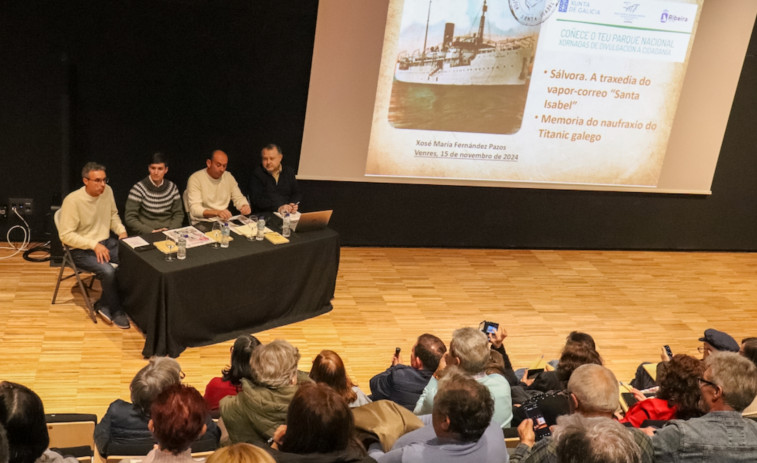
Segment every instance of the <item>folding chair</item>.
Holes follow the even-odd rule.
[[[93,435],[97,419],[96,415],[92,414],[71,413],[69,414],[45,414],[50,443],[49,447],[66,456],[72,456],[83,463],[92,463],[94,455],[94,442]]]
[[[108,455],[107,459],[101,457],[101,463],[117,463],[125,461],[132,463],[136,463],[142,461],[146,455],[137,456],[133,455]],[[192,459],[199,462],[202,462],[215,452],[213,451],[204,451],[200,452],[191,452]]]
[[[94,323],[97,323],[94,307],[89,295],[89,291],[92,287],[96,276],[92,273],[88,287],[82,282],[82,273],[90,273],[77,268],[72,257],[69,246],[62,242],[64,255],[57,281],[56,286],[52,300],[52,304],[56,303],[57,296],[61,282],[72,277],[75,277],[80,290],[82,294],[90,317]],[[54,213],[54,222],[57,230],[59,226],[59,222],[60,208]],[[71,268],[73,273],[64,277],[64,269],[67,267]]]

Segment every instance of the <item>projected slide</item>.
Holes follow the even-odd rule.
[[[658,182],[701,7],[701,1],[542,0],[390,0],[365,175],[376,176],[655,187]]]

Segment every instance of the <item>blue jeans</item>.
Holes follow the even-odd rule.
[[[102,305],[109,308],[112,314],[123,311],[118,293],[116,274],[116,270],[110,263],[118,264],[118,241],[112,237],[99,242],[108,248],[110,255],[110,261],[105,263],[98,263],[96,254],[93,250],[73,249],[70,250],[72,256],[75,264],[79,269],[89,271],[95,274],[97,278],[101,281],[102,289],[101,301]]]

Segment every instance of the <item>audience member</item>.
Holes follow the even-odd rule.
[[[203,221],[222,220],[228,220],[232,215],[228,208],[231,200],[236,208],[241,214],[247,215],[252,212],[247,200],[241,192],[235,179],[231,173],[226,171],[228,163],[228,157],[226,153],[220,150],[215,150],[206,162],[206,168],[193,173],[189,178],[187,184],[186,199],[190,220],[193,225]]]
[[[601,417],[608,420],[612,420],[615,412],[619,406],[619,388],[617,380],[610,370],[602,366],[594,364],[588,364],[577,367],[569,379],[568,387],[572,412],[580,414],[586,417]],[[518,427],[520,442],[511,458],[511,462],[558,462],[556,440],[549,436],[542,438],[539,442],[535,442],[535,436],[532,419],[525,419]],[[637,446],[641,449],[642,462],[649,463],[653,462],[653,452],[650,440],[641,430],[634,428],[627,428]]]
[[[372,445],[368,453],[380,463],[397,462],[410,463],[466,461],[487,463],[508,462],[508,454],[499,424],[493,419],[494,405],[489,389],[455,367],[451,367],[439,383],[439,389],[434,400],[432,414],[420,417],[426,426],[400,437],[389,452],[383,453],[379,444]]]
[[[5,441],[0,450],[0,461],[6,461],[10,463],[77,463],[76,458],[66,458],[48,448],[49,442],[49,437],[45,420],[45,414],[41,398],[34,392],[23,385],[4,381],[0,385],[0,428],[5,430],[3,437],[0,442]]]
[[[285,340],[276,340],[253,349],[250,361],[252,373],[252,380],[241,378],[242,387],[238,394],[221,399],[220,404],[221,419],[228,432],[231,443],[244,442],[256,444],[263,444],[272,437],[278,426],[285,423],[288,406],[297,389],[298,381],[297,367],[300,357],[299,350]]]
[[[442,340],[432,334],[424,333],[417,340],[411,350],[409,366],[402,364],[401,355],[393,355],[390,367],[385,371],[374,376],[369,383],[372,400],[391,400],[408,409],[413,410],[421,394],[439,365],[441,359],[447,350]]]
[[[557,461],[562,463],[642,463],[641,450],[634,441],[632,435],[618,422],[602,417],[589,418],[578,414],[560,416],[554,437],[556,444]]]
[[[504,377],[498,374],[485,375],[485,370],[489,360],[489,342],[487,336],[477,328],[467,327],[454,330],[449,352],[445,356],[445,365],[456,366],[488,388],[494,401],[494,413],[493,418],[503,427],[508,427],[512,419],[512,404],[510,386]],[[437,379],[432,377],[419,398],[414,411],[417,416],[432,413],[434,398],[437,392],[438,384]]]
[[[746,358],[731,352],[710,353],[705,360],[705,370],[699,383],[706,415],[688,420],[673,420],[661,429],[657,430],[652,439],[656,462],[702,462],[706,461],[729,462],[757,462],[757,422],[742,417],[741,413],[754,399],[757,394],[757,366]]]
[[[348,404],[338,392],[324,383],[308,383],[300,386],[292,399],[287,412],[286,423],[277,429],[273,441],[278,451],[272,450],[273,457],[280,463],[299,462],[325,463],[330,462],[373,462],[355,436],[354,420]]]
[[[372,402],[351,380],[347,375],[344,364],[340,356],[336,352],[329,350],[322,350],[313,361],[309,376],[313,381],[325,384],[335,390],[348,404],[350,408],[364,405]]]
[[[102,296],[95,304],[95,310],[109,324],[114,324],[121,329],[128,329],[130,325],[119,298],[116,270],[111,264],[118,264],[118,241],[110,236],[111,231],[121,239],[127,236],[126,230],[119,217],[112,190],[107,184],[108,180],[106,176],[105,166],[90,161],[82,168],[82,179],[84,186],[66,196],[61,206],[57,225],[60,241],[71,248],[71,255],[76,266],[80,269],[93,272],[102,283]]]
[[[752,361],[757,366],[757,338],[753,337],[743,339],[739,353],[743,356]],[[742,413],[743,416],[748,417],[757,417],[757,395],[752,402]]]
[[[590,364],[602,365],[601,357],[598,352],[591,347],[588,343],[578,342],[573,342],[569,340],[565,345],[562,352],[555,371],[545,371],[540,373],[534,378],[523,378],[527,385],[527,389],[544,392],[564,390],[567,386],[568,382],[573,371],[581,365]]]
[[[515,386],[519,384],[519,380],[514,371],[510,360],[504,345],[504,341],[508,334],[506,330],[502,324],[500,324],[495,333],[488,333],[488,337],[491,344],[491,350],[499,355],[490,355],[490,360],[493,370],[503,375],[511,386]],[[502,365],[500,366],[499,358],[502,358]],[[487,373],[491,373],[493,371],[487,371]]]
[[[261,212],[276,211],[280,213],[292,213],[297,212],[299,203],[302,198],[293,169],[287,166],[282,165],[283,154],[279,146],[272,144],[268,144],[261,151],[261,164],[254,169],[250,182],[250,191],[251,199],[254,209]]]
[[[241,388],[241,378],[252,379],[252,373],[250,365],[250,359],[252,351],[262,343],[254,336],[250,335],[242,335],[237,338],[231,349],[231,355],[230,366],[222,370],[222,376],[213,378],[207,385],[204,394],[204,398],[212,415],[218,415],[219,403],[222,398],[231,395],[236,395]]]
[[[151,418],[148,425],[157,443],[156,447],[148,453],[143,463],[163,462],[190,463],[195,463],[191,455],[191,444],[206,432],[207,428],[206,422],[209,416],[205,402],[199,392],[193,387],[176,383],[169,386],[160,393],[151,405]]]
[[[107,411],[95,428],[94,438],[99,454],[105,457],[111,454],[134,455],[145,455],[153,448],[155,441],[149,427],[151,405],[156,397],[168,387],[180,383],[183,374],[177,361],[168,357],[152,357],[146,366],[139,370],[130,383],[131,403],[119,399],[111,403]],[[193,445],[195,451],[213,450],[217,447],[221,432],[209,417],[206,422],[208,431]]]
[[[713,329],[707,329],[699,340],[704,344],[697,349],[702,355],[703,360],[707,358],[712,352],[717,352],[721,351],[728,352],[739,352],[739,346],[735,339],[726,333]],[[656,378],[653,378],[647,370],[649,367],[649,362],[644,362],[638,366],[634,378],[630,383],[635,389],[643,390],[658,386]],[[665,362],[669,360],[667,354],[663,348],[661,348],[661,361]],[[656,364],[656,368],[660,369],[660,364]]]
[[[175,184],[164,177],[168,170],[168,157],[159,151],[151,156],[148,168],[149,175],[133,186],[129,192],[124,211],[125,224],[130,234],[137,235],[158,232],[181,227],[184,217],[183,207],[179,191]]]
[[[228,446],[222,447],[217,450],[207,458],[206,463],[275,463],[275,461],[269,453],[261,448],[247,443],[239,443]]]
[[[666,421],[672,419],[686,419],[703,415],[699,405],[701,397],[697,379],[702,375],[704,368],[702,361],[684,354],[676,354],[669,362],[665,362],[660,370],[658,381],[660,386],[655,398],[647,398],[637,390],[633,390],[638,402],[629,408],[621,422],[630,424],[635,427],[640,427],[645,420],[657,420]]]

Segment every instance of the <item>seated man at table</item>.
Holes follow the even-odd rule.
[[[203,221],[211,221],[217,218],[224,221],[229,219],[232,215],[228,208],[230,200],[241,214],[247,215],[251,213],[251,209],[247,200],[241,192],[235,179],[232,174],[226,171],[228,160],[227,154],[220,150],[215,150],[206,162],[206,168],[198,171],[191,175],[188,180],[186,194],[187,207],[190,215],[190,221],[194,224]]]
[[[250,191],[251,199],[254,209],[261,212],[276,211],[280,213],[296,213],[302,196],[297,183],[294,170],[290,167],[281,165],[283,155],[278,145],[268,144],[261,150],[261,164],[257,166],[253,172],[250,182]]]
[[[90,161],[82,170],[83,187],[67,195],[61,206],[58,223],[58,231],[61,242],[71,248],[71,254],[77,267],[94,273],[102,283],[102,297],[95,304],[95,308],[100,316],[108,323],[113,323],[120,328],[128,329],[130,324],[122,308],[118,293],[115,268],[111,264],[118,264],[118,241],[110,236],[111,231],[121,239],[127,236],[126,230],[119,217],[112,190],[108,185],[104,166]]]
[[[148,168],[149,175],[133,186],[130,191],[125,205],[125,223],[129,234],[137,235],[158,232],[181,227],[184,216],[181,200],[178,189],[174,183],[163,178],[168,171],[168,157],[159,151],[151,156]]]

